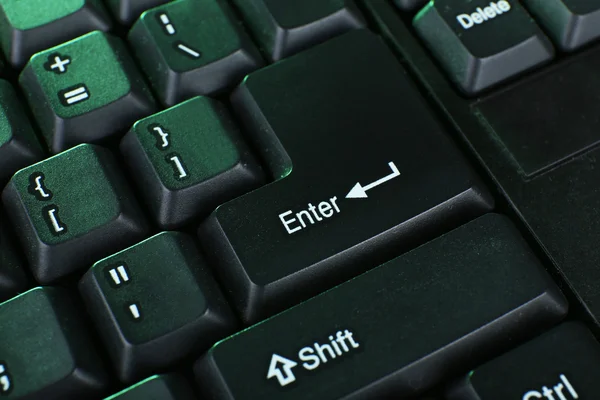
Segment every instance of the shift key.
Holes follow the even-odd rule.
[[[490,210],[493,202],[439,124],[396,59],[380,38],[367,31],[353,31],[249,75],[231,97],[232,105],[273,176],[274,182],[219,207],[200,228],[200,238],[228,290],[243,321],[252,323],[298,303],[398,255],[405,251]]]
[[[557,323],[567,312],[567,302],[508,218],[493,214],[488,214],[329,291],[218,343],[195,366],[195,375],[206,399],[240,400],[261,399],[295,400],[308,399],[407,399],[421,394],[460,372],[465,372]],[[501,399],[517,399],[509,396]]]

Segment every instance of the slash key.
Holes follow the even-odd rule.
[[[232,104],[247,127],[276,181],[219,207],[200,229],[201,242],[212,256],[223,281],[230,284],[229,290],[244,321],[253,322],[290,306],[346,280],[405,250],[491,209],[491,200],[431,114],[392,54],[380,39],[366,31],[354,31],[249,75],[232,96]]]

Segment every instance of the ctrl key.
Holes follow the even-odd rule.
[[[598,383],[600,379],[600,345],[584,325],[577,322],[570,322],[561,325],[533,340],[475,369],[468,377],[452,386],[447,393],[447,400],[496,400],[511,399],[534,400],[557,400],[598,399]]]

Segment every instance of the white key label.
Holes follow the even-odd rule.
[[[171,164],[174,170],[174,177],[178,180],[182,180],[186,179],[189,175],[185,166],[180,156],[176,154],[171,154],[166,157]]]
[[[105,269],[105,275],[109,284],[114,288],[118,288],[129,283],[131,279],[129,270],[126,263],[110,266]]]
[[[555,385],[543,386],[540,391],[536,390],[531,390],[523,395],[522,400],[552,399],[559,400],[576,400],[580,398],[574,387],[565,374],[559,374],[559,382]]]
[[[508,1],[503,0],[496,2],[490,2],[489,5],[483,8],[479,7],[475,9],[475,11],[469,14],[466,13],[455,16],[457,20],[463,29],[467,30],[473,27],[473,26],[482,24],[506,13],[511,10],[511,5]]]
[[[8,371],[6,365],[6,364],[0,362],[0,395],[8,395],[12,390],[12,385],[10,376],[8,375]]]
[[[288,210],[278,215],[280,220],[288,234],[292,234],[310,226],[316,224],[332,217],[336,214],[340,213],[341,211],[337,203],[337,197],[333,197],[326,201],[322,201],[316,206],[309,202],[306,209],[295,213],[291,210]]]
[[[42,214],[49,228],[51,233],[55,236],[59,236],[67,233],[67,227],[61,220],[59,214],[59,210],[58,206],[54,205],[49,205],[42,210]]]
[[[342,331],[338,331],[334,334],[328,336],[328,342],[322,344],[317,342],[300,349],[297,355],[297,361],[289,359],[277,354],[272,355],[267,374],[267,379],[276,378],[279,385],[283,387],[296,381],[296,377],[293,371],[294,368],[300,366],[306,370],[311,371],[315,370],[332,360],[342,357],[360,347],[360,345],[351,331],[346,329]]]

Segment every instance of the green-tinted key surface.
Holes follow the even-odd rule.
[[[188,385],[181,377],[174,375],[155,375],[135,384],[128,388],[106,399],[107,400],[193,400],[194,398]]]
[[[31,59],[19,80],[28,97],[28,101],[39,124],[49,147],[56,152],[83,142],[95,142],[127,128],[138,119],[154,111],[154,103],[148,90],[121,42],[117,39],[100,32],[94,32],[38,54]]]
[[[23,243],[34,274],[39,282],[48,282],[98,259],[143,237],[146,227],[130,193],[109,152],[102,148],[90,145],[82,145],[19,171],[12,179],[3,194],[3,200],[15,227]]]
[[[58,1],[46,0],[1,0],[0,4],[8,21],[15,29],[22,30],[32,29],[47,24],[65,17],[81,9],[85,4],[85,0],[62,0]]]
[[[242,139],[239,130],[223,105],[212,99],[198,97],[137,122],[122,142],[121,151],[145,200],[149,205],[159,225],[170,228],[189,222],[191,218],[207,214],[217,206],[258,186],[264,180],[262,171]]]
[[[162,102],[169,106],[196,95],[210,95],[236,85],[248,73],[260,67],[263,63],[257,50],[239,24],[225,0],[178,0],[145,12],[133,27],[129,34],[129,40],[138,59]]]
[[[10,62],[17,67],[25,63],[33,53],[55,45],[94,30],[109,30],[111,25],[107,14],[100,0],[0,0],[0,39],[3,51]]]
[[[35,162],[40,159],[43,155],[42,149],[32,129],[31,125],[17,99],[17,95],[11,85],[7,81],[0,80],[0,187],[4,185],[17,170]]]
[[[115,364],[119,377],[125,381],[132,381],[156,370],[169,366],[183,357],[205,349],[219,339],[233,331],[232,315],[206,265],[197,250],[191,238],[179,233],[165,232],[96,263],[80,282],[80,291]]]
[[[42,399],[47,400],[70,399],[91,399],[103,393],[106,387],[107,379],[103,366],[91,342],[87,337],[88,333],[83,325],[81,316],[73,306],[73,299],[67,296],[60,288],[36,288],[0,305],[0,385],[0,399]]]

